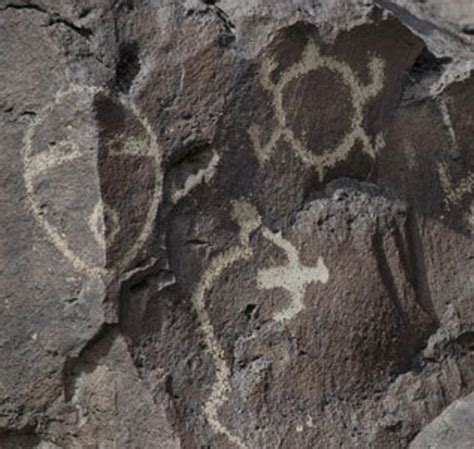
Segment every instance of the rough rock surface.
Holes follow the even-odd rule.
[[[0,0],[0,405],[0,449],[218,449],[371,448],[377,449],[474,447],[472,431],[474,376],[474,13],[472,0],[441,1],[249,0]]]
[[[474,437],[474,393],[467,397],[457,400],[451,405],[438,417],[417,435],[409,449],[441,448],[450,449],[468,449],[472,448]]]

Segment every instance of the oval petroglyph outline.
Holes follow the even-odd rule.
[[[289,291],[292,301],[286,310],[276,313],[272,318],[277,322],[283,322],[293,319],[304,307],[303,299],[306,286],[312,282],[318,282],[326,283],[329,279],[329,272],[320,256],[316,267],[306,267],[301,264],[296,248],[279,234],[274,233],[262,224],[261,218],[255,208],[245,200],[231,201],[232,209],[232,217],[239,227],[239,244],[226,250],[214,258],[203,274],[192,296],[192,302],[196,312],[200,329],[203,335],[206,346],[215,366],[215,374],[216,378],[211,388],[211,392],[204,406],[204,413],[209,424],[215,433],[225,435],[232,444],[241,449],[249,449],[242,439],[230,431],[219,419],[219,410],[228,399],[228,395],[231,390],[230,379],[231,373],[226,361],[224,351],[217,337],[205,304],[206,294],[212,287],[224,271],[239,261],[246,261],[252,258],[253,252],[250,243],[251,234],[261,228],[264,237],[272,243],[285,251],[289,262],[286,266],[272,268],[260,271],[257,276],[257,288],[267,289],[281,287]],[[272,286],[268,283],[274,281],[274,275],[283,272],[284,277],[283,282]]]
[[[323,56],[314,39],[309,39],[302,55],[301,60],[282,73],[280,79],[275,84],[271,79],[271,74],[278,64],[270,57],[264,60],[260,71],[260,84],[272,95],[272,104],[277,124],[272,130],[269,140],[263,145],[261,128],[255,123],[250,126],[248,133],[260,164],[264,165],[269,159],[279,139],[283,137],[306,166],[317,170],[320,181],[324,180],[325,169],[333,167],[348,156],[357,141],[363,143],[363,151],[374,159],[379,151],[386,145],[382,133],[376,135],[375,144],[372,143],[363,126],[364,114],[364,108],[369,101],[380,93],[384,84],[384,70],[385,64],[383,60],[375,56],[370,59],[368,66],[371,81],[365,86],[349,65],[329,56]],[[291,81],[299,79],[311,72],[323,69],[329,70],[339,76],[343,82],[349,89],[353,112],[350,131],[344,135],[336,147],[331,149],[325,149],[321,155],[312,154],[296,136],[288,123],[283,103],[283,93],[285,88]]]
[[[75,270],[92,275],[105,274],[108,270],[103,267],[93,267],[88,264],[72,250],[66,238],[62,236],[58,229],[48,221],[35,201],[34,180],[52,168],[74,160],[81,157],[81,151],[75,142],[65,141],[59,142],[53,152],[45,150],[32,157],[34,144],[33,140],[36,129],[44,123],[55,106],[59,105],[64,99],[74,94],[79,94],[93,96],[102,90],[97,87],[72,84],[69,88],[57,92],[52,102],[47,105],[40,111],[35,120],[25,133],[23,151],[23,175],[28,198],[33,216],[48,238],[61,254],[65,256],[72,264]],[[152,197],[144,224],[139,235],[133,245],[125,254],[111,269],[119,273],[126,269],[128,264],[135,258],[151,234],[161,199],[163,180],[163,174],[161,168],[162,152],[155,135],[147,119],[138,110],[135,104],[124,97],[120,97],[119,101],[126,108],[130,110],[143,127],[146,133],[147,141],[147,155],[153,157],[155,164],[155,181]],[[105,236],[103,236],[104,243],[100,244],[99,228],[105,232],[105,224],[100,225],[95,219],[96,230],[93,234],[98,243],[105,248]],[[63,148],[68,146],[73,150],[65,153]],[[134,155],[138,151],[132,147],[131,151]],[[103,200],[99,210],[104,210]],[[97,213],[97,204],[93,213]],[[114,231],[111,236],[116,237]]]

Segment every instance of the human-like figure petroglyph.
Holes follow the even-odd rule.
[[[72,264],[77,271],[94,275],[107,273],[105,267],[107,246],[117,238],[120,227],[119,214],[101,198],[89,212],[86,222],[94,238],[98,251],[103,253],[102,261],[96,258],[93,263],[78,252],[68,240],[65,230],[52,221],[42,206],[44,199],[39,196],[37,187],[46,182],[55,170],[67,170],[69,166],[69,174],[79,162],[87,163],[88,173],[93,172],[93,166],[98,173],[97,156],[98,137],[92,111],[94,99],[102,91],[95,87],[73,85],[67,89],[58,92],[52,102],[39,112],[35,120],[25,134],[23,156],[25,185],[33,216],[51,242]],[[121,142],[121,151],[116,150],[111,144],[109,154],[113,156],[124,155],[146,158],[154,169],[153,185],[143,222],[134,242],[109,270],[120,274],[136,256],[151,234],[161,198],[163,176],[161,168],[162,152],[158,145],[155,135],[146,119],[140,114],[135,105],[124,97],[120,97],[117,104],[128,111],[141,128],[143,137],[119,135],[114,139]],[[62,120],[66,116],[71,115],[62,126],[53,126],[54,132],[59,137],[56,142],[45,142],[42,129],[55,119],[57,113]],[[62,205],[67,219],[67,211],[76,209],[74,204]],[[96,186],[100,191],[100,180]]]
[[[257,283],[260,288],[274,288],[280,286],[288,290],[292,297],[292,302],[287,309],[274,315],[274,319],[279,322],[292,319],[304,306],[303,302],[305,289],[309,283],[318,281],[325,283],[329,280],[329,273],[322,259],[318,258],[317,267],[307,267],[301,264],[297,251],[289,241],[262,225],[261,217],[253,206],[244,200],[232,201],[232,218],[239,226],[239,244],[228,249],[213,259],[205,271],[192,296],[192,300],[206,345],[215,365],[216,378],[212,386],[210,395],[204,406],[204,412],[210,426],[215,432],[226,436],[230,442],[240,449],[249,449],[244,441],[239,437],[233,434],[219,419],[219,410],[225,403],[231,390],[230,377],[231,373],[226,361],[224,351],[215,333],[211,320],[207,311],[205,302],[207,293],[225,270],[230,268],[235,262],[250,260],[253,255],[250,239],[251,234],[261,228],[265,238],[285,251],[288,258],[288,265],[284,267],[277,267],[259,271]]]
[[[318,258],[316,267],[309,267],[301,264],[297,250],[290,242],[277,233],[273,233],[266,227],[263,231],[263,235],[274,244],[284,250],[288,259],[288,264],[259,271],[257,277],[257,286],[261,289],[267,289],[282,288],[288,291],[291,296],[291,303],[286,309],[277,313],[273,317],[275,321],[280,322],[288,321],[292,319],[300,312],[304,309],[304,299],[306,288],[310,283],[317,282],[327,283],[329,276],[328,270],[324,263],[322,257]]]
[[[267,142],[263,144],[260,126],[252,124],[248,131],[258,159],[261,165],[265,164],[271,156],[277,143],[281,138],[285,139],[293,150],[306,166],[316,169],[321,181],[327,168],[334,167],[336,163],[345,159],[357,142],[362,144],[363,151],[375,159],[377,152],[385,145],[382,133],[377,136],[373,144],[363,127],[364,109],[370,100],[378,95],[383,88],[384,76],[384,61],[377,57],[372,57],[368,65],[371,82],[365,86],[349,65],[340,61],[333,57],[322,55],[319,48],[314,40],[310,38],[303,53],[301,60],[282,73],[280,78],[275,84],[271,78],[271,74],[277,67],[276,62],[271,58],[264,60],[260,73],[260,81],[263,87],[271,94],[276,123]],[[296,137],[287,118],[283,100],[284,90],[289,83],[304,76],[313,71],[327,69],[339,76],[345,85],[349,88],[351,104],[353,109],[349,131],[343,136],[336,147],[323,149],[321,155],[312,154],[303,142]]]

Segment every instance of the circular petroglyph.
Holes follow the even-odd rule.
[[[293,133],[298,140],[305,143],[309,154],[321,154],[325,151],[330,151],[338,146],[344,135],[350,131],[352,116],[354,112],[351,99],[351,91],[338,74],[325,68],[311,71],[307,74],[288,83],[283,93],[283,100],[286,112],[286,121],[292,124]],[[312,98],[316,101],[303,101]]]
[[[23,156],[25,185],[32,212],[37,222],[51,242],[73,265],[76,270],[88,273],[123,272],[136,258],[152,231],[162,192],[161,150],[146,119],[139,114],[135,106],[123,98],[112,98],[98,88],[75,85],[66,90],[58,92],[52,102],[41,111],[25,135]]]
[[[248,131],[258,159],[261,165],[266,163],[273,152],[278,141],[283,138],[306,166],[316,169],[322,181],[325,171],[346,158],[357,142],[361,143],[363,151],[373,158],[384,144],[383,137],[380,133],[373,143],[364,128],[364,109],[369,101],[376,96],[383,89],[384,75],[384,61],[377,57],[372,57],[368,65],[370,80],[368,84],[362,83],[358,76],[349,65],[333,57],[321,54],[320,50],[315,41],[310,38],[303,52],[301,59],[283,71],[278,81],[274,82],[271,77],[272,72],[277,68],[277,63],[271,58],[264,60],[260,72],[260,80],[262,87],[271,94],[276,123],[267,142],[263,144],[261,128],[256,124],[252,124]],[[349,108],[352,112],[346,131],[331,148],[321,148],[317,154],[310,151],[301,136],[296,136],[288,119],[288,113],[284,99],[284,94],[289,85],[316,71],[323,71],[331,73],[347,88]]]

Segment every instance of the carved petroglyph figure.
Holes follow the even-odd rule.
[[[461,202],[465,196],[474,193],[474,174],[472,173],[457,183],[453,183],[449,174],[448,166],[444,163],[440,162],[437,166],[438,176],[443,190],[445,194],[445,203],[447,210]],[[450,141],[450,148],[451,156],[457,157],[459,153],[457,138],[455,130],[448,106],[451,100],[447,99],[439,98],[436,103],[440,111],[444,125]],[[466,219],[468,225],[472,230],[472,216],[471,211],[467,211]]]
[[[151,234],[162,193],[162,179],[161,162],[162,154],[150,125],[133,104],[123,97],[118,99],[117,107],[123,108],[139,125],[142,137],[119,134],[114,139],[121,141],[120,150],[113,149],[114,138],[109,142],[109,155],[117,157],[123,155],[147,159],[154,172],[153,185],[145,187],[150,190],[147,209],[143,214],[141,227],[133,242],[109,269],[105,269],[107,246],[116,241],[122,225],[119,213],[100,196],[101,184],[97,158],[99,141],[97,125],[91,113],[96,95],[102,92],[96,87],[73,85],[66,90],[58,92],[52,102],[39,112],[35,120],[26,132],[24,140],[23,160],[24,168],[23,174],[28,198],[33,216],[48,238],[54,245],[72,264],[75,270],[92,275],[104,274],[109,270],[121,273],[136,256]],[[89,230],[92,239],[87,252],[70,239],[68,232],[83,218],[85,225]],[[48,185],[57,178],[65,180],[64,189],[69,189],[69,196],[52,197],[50,193],[61,189],[48,189]],[[85,173],[95,173],[95,179],[83,181],[77,167],[82,167]],[[95,204],[86,203],[98,195],[90,193],[99,192],[99,199]],[[51,203],[52,213],[44,206]],[[53,130],[53,134],[47,132],[48,125]],[[88,189],[89,197],[81,189]]]
[[[250,242],[250,235],[261,228],[264,237],[271,242],[285,251],[288,258],[288,265],[283,267],[277,267],[259,271],[256,285],[260,288],[268,288],[283,287],[289,291],[293,301],[286,310],[275,314],[274,319],[278,322],[292,319],[304,306],[303,302],[305,289],[309,283],[318,281],[325,283],[329,280],[329,273],[321,257],[314,268],[301,265],[297,251],[291,243],[278,234],[272,233],[270,229],[262,225],[261,217],[253,206],[244,200],[232,201],[232,217],[239,227],[239,244],[228,249],[213,259],[204,273],[193,294],[192,301],[197,314],[200,326],[207,348],[214,362],[216,379],[212,386],[210,395],[204,406],[204,412],[210,426],[215,432],[226,436],[230,442],[240,449],[249,449],[244,441],[239,437],[233,434],[219,419],[219,410],[225,403],[231,390],[230,377],[231,372],[225,357],[224,351],[215,333],[205,302],[207,293],[225,270],[230,268],[235,262],[250,260],[253,256],[253,252]]]
[[[448,99],[444,99],[440,97],[437,99],[436,104],[441,114],[444,126],[448,134],[450,141],[451,145],[451,149],[454,153],[457,149],[457,140],[455,131],[449,110],[448,105],[451,101]]]
[[[470,230],[470,232],[474,234],[474,200],[471,204],[470,209],[467,216],[467,219]]]
[[[184,186],[180,189],[175,191],[172,196],[171,200],[174,205],[180,200],[186,196],[197,186],[202,183],[209,183],[214,176],[215,176],[217,167],[219,163],[220,159],[219,155],[214,151],[211,159],[206,167],[201,169],[195,174],[189,176],[186,180]]]
[[[97,244],[101,246],[105,250],[106,243],[111,244],[113,243],[120,229],[120,224],[118,214],[108,205],[101,201],[95,205],[95,207],[88,220],[89,226],[96,240]]]
[[[280,266],[268,269],[260,270],[257,276],[257,286],[261,289],[266,289],[283,288],[289,292],[292,300],[289,306],[284,310],[274,315],[274,321],[281,322],[291,320],[300,312],[304,309],[304,298],[307,285],[313,282],[318,282],[327,283],[329,276],[328,270],[321,257],[318,259],[316,267],[308,267],[301,264],[297,250],[289,241],[284,239],[281,234],[273,233],[268,229],[263,229],[263,236],[285,251],[288,259],[288,264],[284,266]]]
[[[443,163],[438,163],[438,173],[441,184],[444,191],[446,195],[446,202],[449,209],[451,204],[456,204],[460,202],[465,196],[474,193],[474,174],[472,173],[460,181],[456,185],[452,182],[448,172],[448,167]]]
[[[260,218],[254,207],[244,201],[236,201],[232,203],[232,217],[240,228],[239,236],[240,244],[225,251],[213,259],[201,279],[193,295],[192,299],[198,318],[207,348],[214,362],[216,379],[212,386],[211,393],[204,407],[204,412],[211,428],[217,433],[225,435],[237,448],[247,449],[247,445],[220,422],[219,415],[219,409],[227,400],[228,395],[231,390],[230,380],[230,370],[225,359],[225,355],[216,335],[205,305],[205,298],[206,294],[222,273],[225,270],[238,261],[251,259],[253,253],[250,244],[250,234],[258,229],[261,224]]]
[[[385,144],[382,134],[378,135],[373,144],[365,130],[363,124],[365,107],[371,99],[377,96],[383,88],[384,76],[384,61],[377,57],[372,57],[368,66],[371,81],[368,85],[363,84],[357,75],[348,64],[340,61],[333,57],[322,55],[319,48],[314,40],[310,38],[300,60],[282,73],[280,78],[275,84],[271,78],[271,74],[277,66],[276,62],[271,58],[264,60],[260,74],[260,81],[265,90],[271,94],[276,123],[269,139],[266,143],[262,142],[261,128],[256,124],[251,125],[248,131],[258,159],[261,165],[265,164],[271,156],[278,141],[282,138],[286,141],[306,166],[316,169],[322,181],[327,168],[335,167],[336,163],[345,159],[357,142],[362,144],[363,151],[374,159],[377,153]],[[353,110],[349,131],[343,136],[335,148],[325,148],[320,155],[313,154],[301,140],[296,137],[287,118],[283,100],[284,90],[291,81],[299,79],[310,72],[325,69],[336,74],[349,89],[351,103]]]

